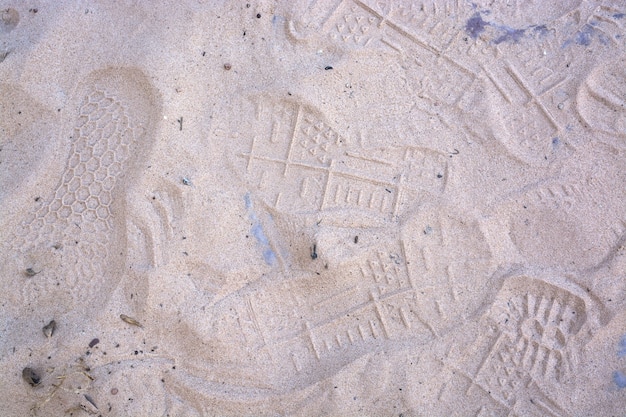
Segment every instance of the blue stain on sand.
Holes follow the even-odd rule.
[[[489,41],[495,44],[505,43],[518,43],[529,35],[534,35],[545,36],[550,32],[545,25],[532,25],[520,28],[514,28],[483,19],[483,15],[490,15],[490,9],[474,13],[466,22],[464,30],[471,38],[476,39],[480,36]],[[606,45],[610,44],[611,39],[595,27],[600,23],[592,21],[583,25],[573,36],[565,40],[562,45],[562,49],[572,44],[588,47],[597,39],[601,44]],[[612,15],[614,19],[624,19],[626,14],[622,13],[617,13]],[[615,35],[615,39],[620,39],[622,35]]]
[[[615,371],[613,374],[613,379],[616,385],[620,388],[625,388],[626,386],[626,376],[623,372],[619,371]]]
[[[578,45],[585,46],[589,46],[592,42],[594,31],[592,25],[586,24],[575,34],[575,41]]]
[[[519,43],[527,34],[527,31],[531,29],[536,33],[543,35],[545,35],[548,31],[545,25],[532,25],[525,28],[513,28],[505,25],[501,25],[484,20],[480,12],[476,12],[466,23],[465,28],[466,33],[476,40],[481,35],[490,27],[490,32],[489,37],[493,39],[493,43],[498,44],[505,42]],[[489,14],[489,10],[482,13]]]
[[[615,371],[613,374],[613,380],[619,388],[626,388],[626,374],[621,371]],[[621,358],[626,356],[626,335],[623,335],[618,345],[618,356]]]
[[[465,31],[473,38],[476,39],[485,29],[489,24],[489,23],[483,20],[480,13],[476,12],[466,23]]]
[[[623,357],[626,356],[626,335],[623,335],[621,339],[618,346],[618,355],[619,357]]]
[[[248,192],[244,197],[245,206],[248,211],[249,218],[252,223],[251,233],[262,247],[264,260],[268,265],[273,266],[276,262],[276,256],[270,245],[269,239],[268,239],[263,230],[261,223],[253,209],[253,203]]]

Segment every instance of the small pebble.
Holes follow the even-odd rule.
[[[143,325],[135,319],[124,314],[120,314],[120,319],[129,324],[143,328]]]
[[[43,327],[43,332],[46,337],[49,338],[53,335],[56,329],[56,324],[55,320],[51,320],[48,324]]]
[[[25,274],[29,277],[32,277],[38,274],[33,268],[28,268],[25,270]]]
[[[85,399],[96,409],[98,409],[98,408],[95,402],[91,396],[87,394],[83,394]]]
[[[100,342],[98,338],[94,338],[89,344],[89,347],[92,348],[98,344]]]

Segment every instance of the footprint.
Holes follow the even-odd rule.
[[[434,339],[433,331],[420,317],[418,297],[407,276],[405,261],[397,242],[394,248],[389,247],[393,241],[372,248],[362,257],[319,274],[289,273],[289,280],[276,284],[274,280],[254,283],[224,298],[197,318],[178,328],[174,340],[186,339],[201,342],[207,355],[194,354],[185,347],[179,358],[185,362],[183,367],[202,379],[205,387],[225,387],[254,398],[295,391],[307,387],[338,373],[342,368],[369,353],[383,349],[392,350],[408,345],[422,345]],[[315,291],[322,287],[326,291]]]
[[[482,286],[493,274],[494,265],[490,260],[490,253],[477,224],[467,224],[467,218],[452,222],[446,215],[433,214],[415,219],[421,227],[416,233],[407,233],[402,240],[391,237],[385,239],[379,234],[373,239],[367,239],[367,233],[361,236],[362,249],[342,261],[330,262],[317,273],[291,269],[284,273],[288,280],[278,276],[256,282],[228,295],[208,309],[196,309],[196,316],[179,329],[173,340],[184,338],[202,343],[209,355],[200,355],[187,351],[180,355],[187,369],[204,379],[207,385],[231,384],[231,388],[255,397],[282,393],[307,387],[336,374],[344,367],[369,353],[427,344],[453,328],[460,326],[483,305],[483,299],[490,295]],[[317,248],[320,257],[309,262],[322,262],[330,242],[321,240]],[[440,256],[441,247],[453,247],[459,252],[448,258]],[[470,252],[472,259],[466,262],[454,259]],[[479,296],[470,291],[471,287],[477,288],[476,280],[480,280]],[[199,306],[205,299],[194,294]],[[408,246],[406,239],[418,242]]]
[[[466,396],[471,397],[480,397],[485,410],[505,410],[523,415],[534,415],[541,410],[540,415],[565,415],[564,404],[559,404],[558,399],[571,389],[571,382],[585,362],[581,354],[584,345],[604,324],[608,317],[603,305],[583,288],[560,276],[537,271],[513,271],[506,279],[493,304],[481,321],[482,329],[475,337],[475,342],[466,352],[459,352],[458,362],[452,368],[469,381]]]
[[[457,2],[449,1],[442,2],[442,7],[435,5],[429,7],[423,4],[400,3],[394,4],[387,2],[344,0],[330,5],[324,1],[309,1],[307,6],[293,7],[295,13],[291,13],[289,25],[290,35],[297,40],[310,40],[318,37],[336,44],[342,48],[355,50],[369,48],[392,50],[401,43],[414,45],[424,50],[441,52],[452,42],[458,33],[458,28],[463,17],[468,17],[473,13],[473,9]]]
[[[355,138],[341,133],[316,109],[297,100],[274,99],[264,96],[242,102],[241,113],[255,114],[254,120],[228,120],[223,130],[240,139],[232,146],[233,141],[223,141],[230,145],[226,151],[230,156],[235,170],[255,194],[269,206],[282,213],[297,215],[328,213],[332,223],[354,226],[357,214],[365,219],[366,226],[379,225],[403,214],[414,203],[443,194],[449,174],[448,159],[441,152],[419,147],[391,147],[372,149],[366,148]]]
[[[159,96],[142,72],[136,69],[108,68],[91,73],[78,89],[76,108],[77,112],[70,136],[71,150],[55,191],[41,202],[38,208],[17,225],[14,235],[8,242],[12,257],[7,270],[13,272],[13,278],[9,285],[8,294],[18,294],[17,307],[27,305],[49,313],[62,314],[72,310],[84,315],[102,306],[119,281],[125,267],[127,246],[126,237],[126,209],[125,194],[132,185],[139,165],[149,153],[154,141],[160,106]],[[33,275],[23,271],[32,271]]]

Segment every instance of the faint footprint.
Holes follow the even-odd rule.
[[[18,11],[13,8],[8,8],[0,11],[0,34],[7,34],[13,30],[19,23],[20,19]]]
[[[59,313],[75,310],[83,314],[90,309],[100,307],[118,283],[124,268],[127,250],[125,193],[132,184],[138,162],[146,157],[152,147],[160,107],[158,95],[143,73],[135,69],[110,68],[93,72],[82,84],[77,95],[77,117],[73,124],[71,150],[55,192],[46,198],[37,210],[26,217],[17,227],[9,243],[14,262],[9,269],[16,275],[11,284],[19,292],[18,307],[26,304]],[[26,272],[29,268],[37,274],[29,277]]]
[[[524,258],[535,265],[564,268],[570,270],[592,268],[607,260],[615,250],[626,230],[626,220],[623,214],[626,207],[620,185],[625,177],[621,169],[624,163],[624,157],[602,144],[596,144],[593,149],[594,155],[588,152],[589,162],[583,164],[579,161],[566,168],[567,175],[525,189],[498,208],[499,213],[506,213],[510,227],[504,241],[510,239]]]

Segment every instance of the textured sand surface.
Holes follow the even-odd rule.
[[[216,415],[543,416],[626,415],[626,5],[621,1],[377,1],[371,0],[223,1],[0,1],[0,416],[193,416]]]

